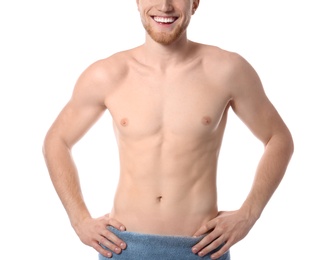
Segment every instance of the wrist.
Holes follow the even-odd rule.
[[[239,211],[245,214],[246,218],[253,220],[255,222],[260,218],[262,211],[261,209],[260,209],[256,206],[252,204],[246,203],[244,203],[241,207]]]
[[[74,217],[70,217],[70,221],[71,225],[75,230],[79,228],[84,222],[87,218],[88,219],[92,218],[90,214],[88,213],[90,212],[85,212],[82,214],[78,214],[78,215]]]

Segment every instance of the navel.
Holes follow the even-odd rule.
[[[161,196],[159,196],[156,198],[157,202],[161,202],[161,201],[163,197]]]
[[[122,120],[121,118],[120,124],[124,127],[128,126],[128,119],[127,118],[123,118]]]
[[[206,116],[202,118],[202,124],[206,125],[206,126],[211,124],[212,123],[212,119],[210,117]]]

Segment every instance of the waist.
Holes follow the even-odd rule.
[[[133,232],[125,231],[121,232],[116,229],[112,227],[108,227],[110,231],[111,231],[124,241],[127,243],[127,248],[119,255],[114,255],[113,258],[120,259],[163,259],[167,260],[180,259],[191,260],[196,259],[200,259],[200,257],[192,253],[192,247],[200,241],[204,237],[176,236],[164,236],[148,234]],[[226,260],[230,259],[229,251],[220,259]],[[219,250],[221,246],[209,253],[206,257],[211,257],[209,256]]]
[[[128,231],[166,235],[181,235],[192,236],[199,228],[217,215],[217,208],[216,193],[214,185],[206,185],[202,188],[197,184],[186,188],[182,186],[171,183],[164,188],[151,186],[139,185],[124,185],[121,183],[118,188],[115,196],[114,205],[111,215],[125,225]]]

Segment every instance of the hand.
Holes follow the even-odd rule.
[[[85,244],[94,248],[98,252],[104,256],[111,258],[112,256],[112,252],[117,253],[115,254],[120,254],[122,250],[126,248],[126,243],[118,238],[117,236],[107,229],[107,226],[111,226],[123,232],[125,229],[124,225],[112,218],[108,214],[104,216],[96,219],[90,217],[83,220],[81,224],[74,228],[81,241]],[[107,250],[101,246],[102,245],[110,250]]]
[[[251,218],[246,214],[242,212],[238,211],[230,211],[226,212],[219,212],[218,216],[207,223],[200,228],[193,236],[199,236],[208,233],[201,241],[192,248],[192,252],[202,257],[208,254],[208,253],[222,245],[223,245],[221,249],[215,253],[211,255],[211,259],[217,259],[219,258],[230,249],[230,247],[245,237],[255,223],[256,219]]]

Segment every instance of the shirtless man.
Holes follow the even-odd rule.
[[[133,49],[118,53],[94,63],[85,70],[77,81],[71,98],[48,131],[44,141],[43,152],[53,184],[66,210],[72,225],[82,242],[98,251],[100,259],[114,258],[127,259],[199,259],[202,255],[212,259],[230,259],[229,248],[245,237],[258,219],[283,177],[293,152],[293,142],[290,132],[274,107],[266,96],[260,80],[251,65],[239,55],[216,47],[193,42],[187,39],[186,30],[192,16],[199,5],[199,0],[136,0],[146,34],[146,40],[144,44]],[[73,162],[71,148],[90,128],[107,109],[111,115],[120,155],[120,177],[111,213],[98,218],[92,217],[83,200],[76,167]],[[253,185],[246,199],[239,209],[228,212],[220,212],[217,207],[217,195],[216,184],[217,162],[229,109],[232,109],[264,146],[264,152],[256,170]]]

